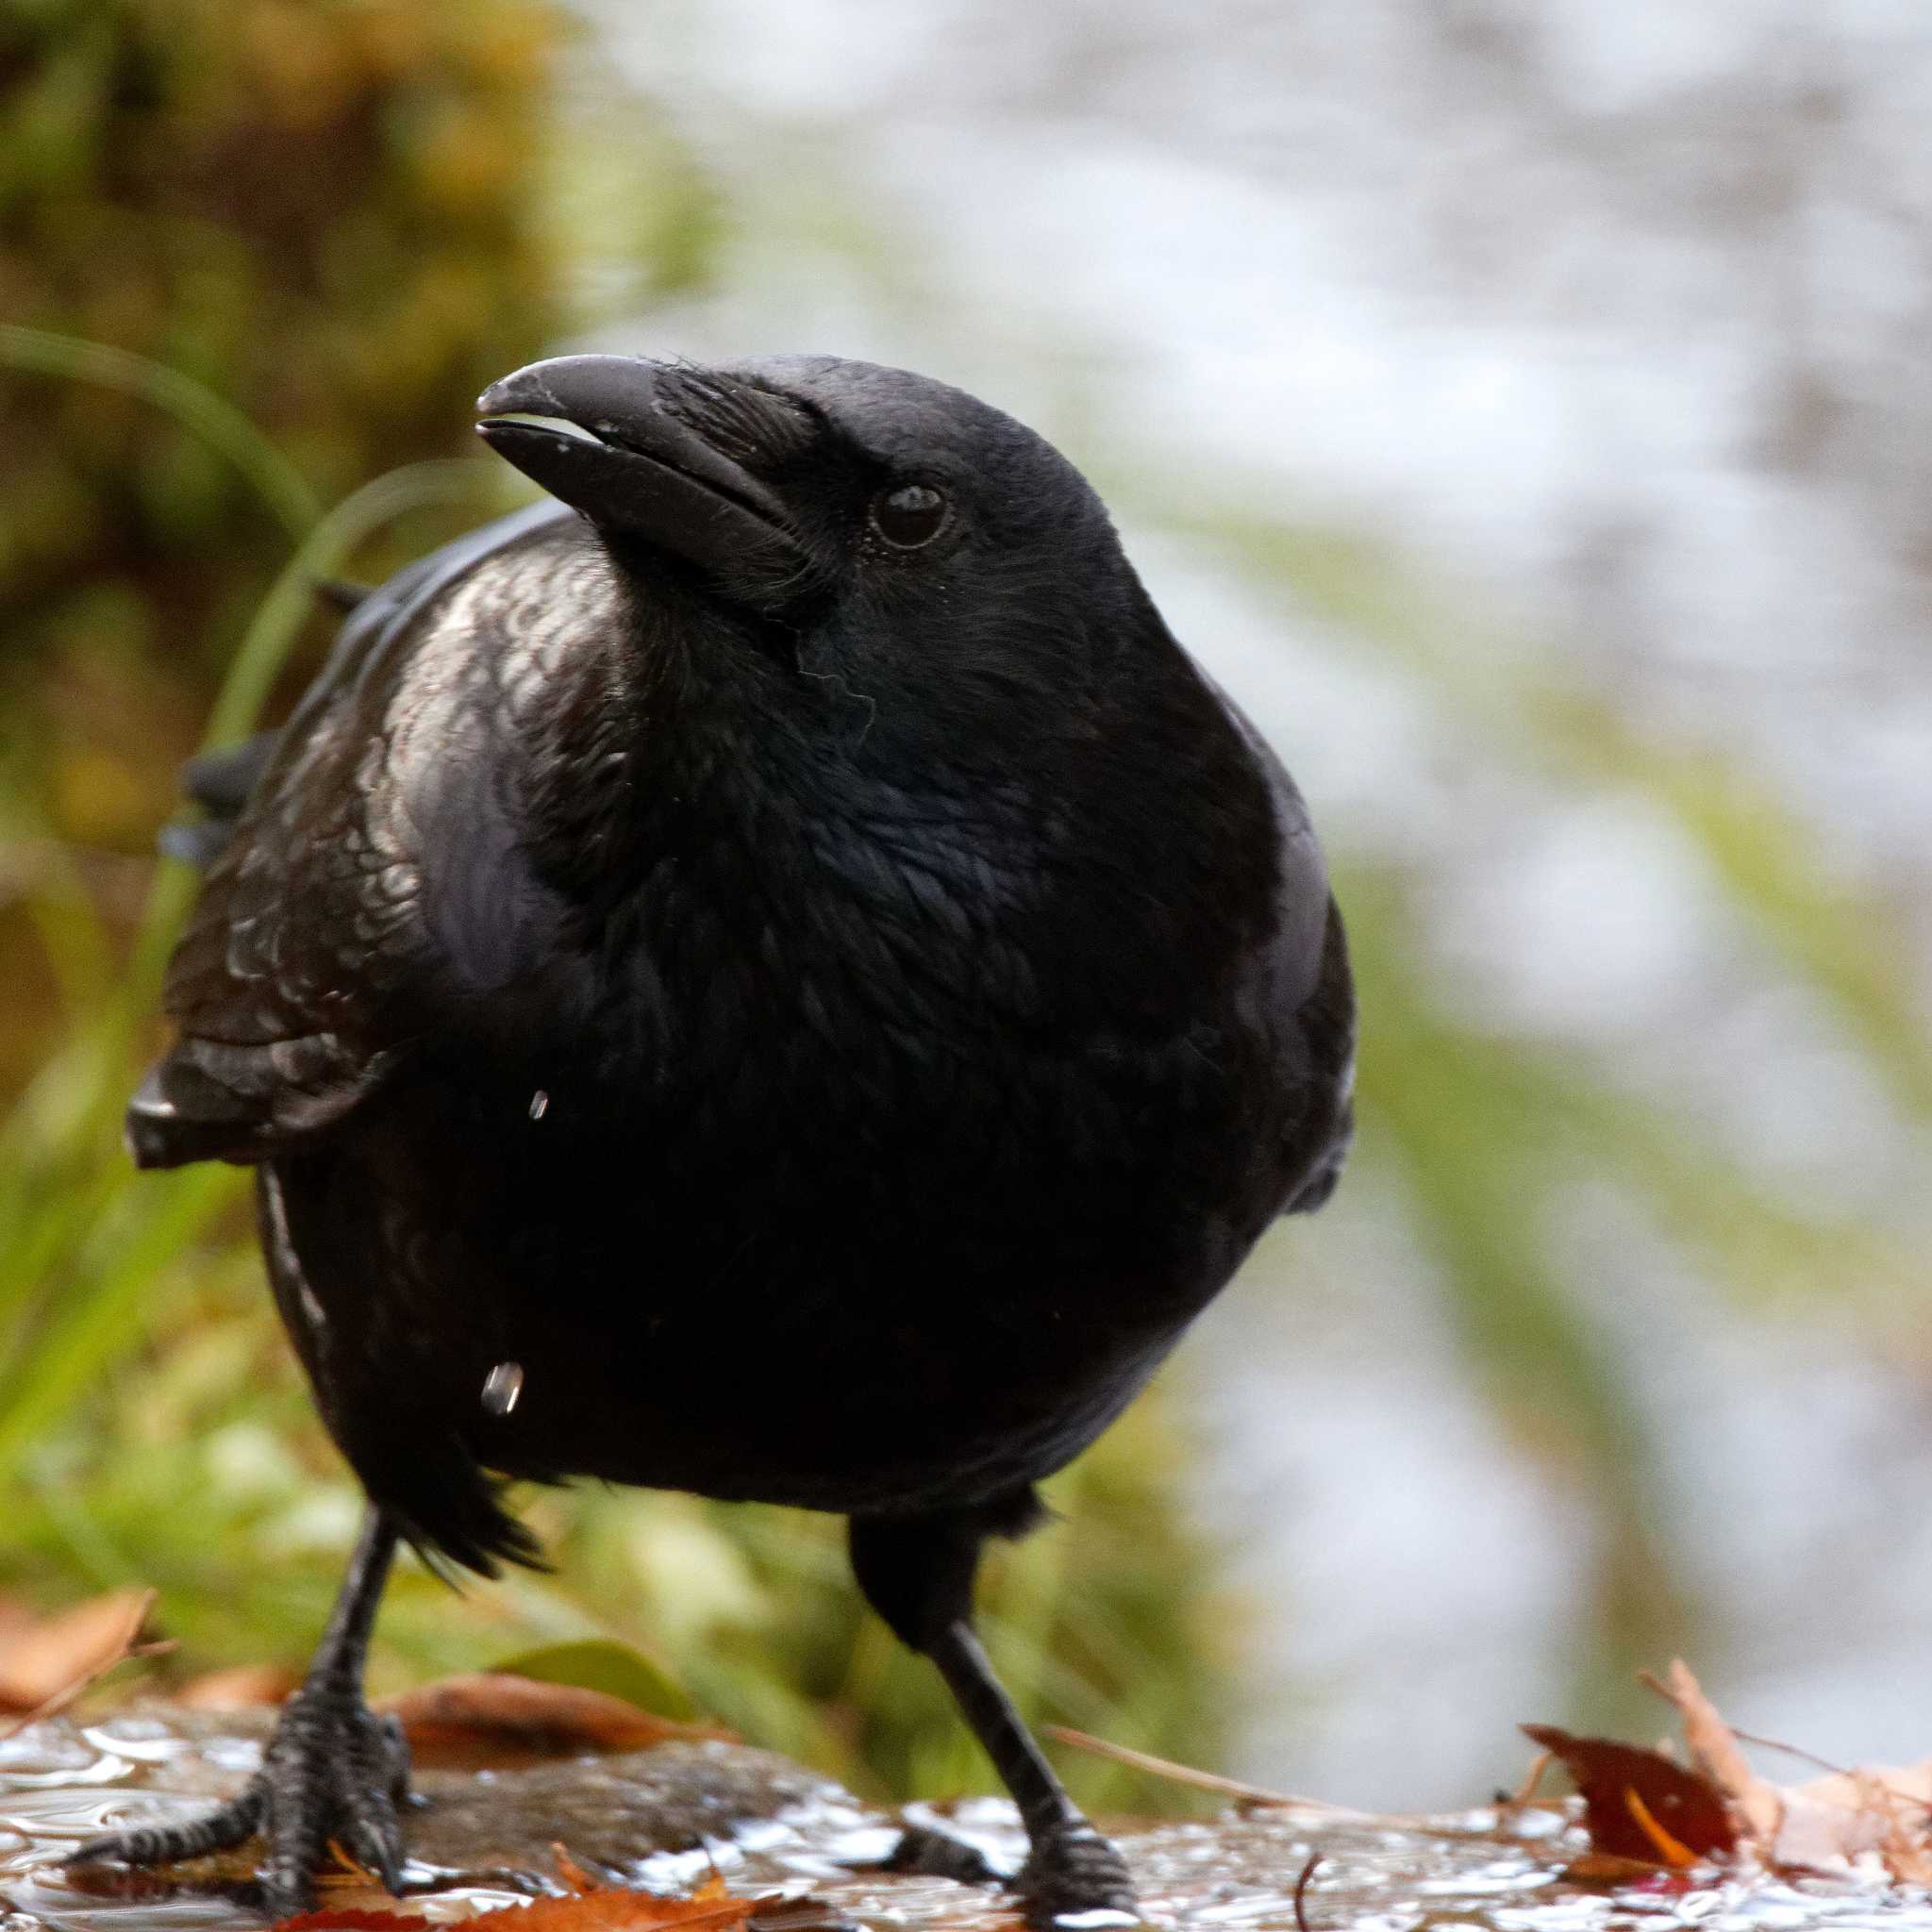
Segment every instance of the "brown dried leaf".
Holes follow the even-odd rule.
[[[1675,1705],[1682,1720],[1686,1745],[1696,1767],[1724,1793],[1731,1806],[1740,1837],[1768,1856],[1778,1836],[1785,1813],[1785,1799],[1778,1788],[1753,1771],[1734,1733],[1705,1694],[1693,1674],[1681,1659],[1675,1659],[1662,1683],[1645,1674],[1645,1680]]]
[[[747,1923],[757,1902],[743,1898],[706,1896],[678,1901],[629,1889],[608,1888],[556,1898],[540,1899],[525,1907],[510,1907],[482,1916],[471,1924],[496,1932],[630,1932],[630,1928],[653,1928],[653,1932],[668,1932],[668,1928],[720,1928]]]
[[[758,1901],[724,1895],[722,1886],[708,1884],[691,1899],[674,1899],[625,1888],[602,1888],[481,1912],[460,1922],[467,1927],[487,1928],[487,1932],[723,1932],[723,1928],[747,1923]],[[391,1912],[357,1907],[324,1908],[282,1921],[276,1932],[397,1932],[449,1922],[405,1910]]]
[[[554,1841],[551,1848],[558,1880],[570,1893],[585,1893],[598,1889],[597,1882],[572,1856],[561,1841]]]
[[[1661,1754],[1531,1725],[1523,1727],[1531,1738],[1563,1758],[1584,1797],[1594,1851],[1583,1864],[1614,1872],[1614,1860],[1629,1858],[1679,1871],[1698,1857],[1741,1851],[1784,1871],[1832,1872],[1874,1863],[1900,1884],[1932,1884],[1932,1762],[1907,1768],[1854,1767],[1794,1786],[1774,1784],[1755,1771],[1743,1753],[1744,1740],[1789,1751],[1793,1748],[1735,1730],[1722,1716],[1680,1659],[1661,1682],[1646,1674],[1643,1680],[1676,1706],[1693,1769],[1687,1771]],[[1719,1829],[1711,1807],[1725,1823]]]
[[[4,1658],[8,1647],[14,1638],[38,1620],[32,1608],[18,1598],[6,1594],[0,1594],[0,1658]]]
[[[707,1739],[725,1734],[663,1718],[605,1693],[504,1674],[459,1674],[407,1692],[383,1707],[402,1718],[414,1757],[421,1762],[462,1768],[494,1768],[587,1752],[643,1749],[670,1739]]]
[[[1561,1760],[1583,1797],[1593,1849],[1600,1854],[1678,1870],[1703,1857],[1726,1856],[1736,1848],[1737,1834],[1722,1792],[1707,1777],[1675,1763],[1659,1753],[1608,1740],[1580,1738],[1554,1726],[1523,1725],[1531,1740]]]
[[[10,1628],[0,1645],[0,1712],[25,1712],[38,1709],[71,1687],[79,1685],[129,1654],[153,1599],[152,1591],[126,1590],[107,1592],[57,1614]]]
[[[152,1601],[152,1591],[120,1591],[109,1592],[46,1618],[25,1621],[9,1617],[0,1645],[0,1708],[17,1711],[30,1710],[127,1654]]]
[[[1665,1682],[1645,1678],[1679,1708],[1691,1755],[1727,1795],[1743,1841],[1767,1863],[1787,1869],[1840,1870],[1865,1858],[1875,1858],[1893,1879],[1907,1884],[1932,1881],[1932,1764],[1906,1769],[1862,1767],[1838,1772],[1798,1786],[1781,1787],[1759,1776],[1745,1759],[1738,1735],[1715,1709],[1685,1663],[1674,1661]]]
[[[1786,1790],[1780,1827],[1767,1855],[1780,1866],[1830,1870],[1874,1855],[1892,1878],[1902,1883],[1923,1883],[1932,1876],[1932,1764],[1907,1768],[1860,1767],[1849,1773],[1834,1774]]]
[[[384,1910],[357,1907],[327,1907],[292,1916],[278,1923],[277,1932],[397,1932],[397,1928],[428,1925],[431,1922],[420,1915],[398,1910]]]
[[[1581,1886],[1621,1890],[1654,1889],[1662,1884],[1674,1888],[1687,1888],[1694,1882],[1682,1872],[1659,1867],[1654,1858],[1632,1858],[1592,1850],[1567,1863],[1559,1874],[1565,1882]]]
[[[180,1707],[202,1709],[227,1709],[280,1705],[300,1683],[297,1674],[277,1665],[238,1665],[205,1673],[190,1680],[174,1693],[172,1701]]]

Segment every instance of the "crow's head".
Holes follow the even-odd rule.
[[[904,371],[827,357],[779,358],[711,369],[612,356],[575,356],[536,363],[497,383],[481,397],[481,433],[496,450],[591,522],[618,559],[647,583],[681,582],[722,624],[705,626],[718,651],[720,630],[734,634],[761,682],[784,675],[831,685],[863,702],[865,722],[890,738],[912,732],[929,748],[947,732],[1001,727],[1024,740],[1057,709],[1058,730],[1073,728],[1118,683],[1179,671],[1182,660],[1123,555],[1104,506],[1078,472],[1046,441],[1004,413],[950,386]]]
[[[1204,935],[1228,958],[1275,918],[1277,831],[1260,755],[1169,633],[1124,557],[1103,504],[1078,472],[1039,435],[958,389],[899,370],[825,357],[782,358],[716,369],[589,355],[540,362],[493,386],[480,400],[488,441],[594,526],[630,595],[653,755],[646,762],[684,813],[748,819],[748,841],[710,841],[704,853],[756,851],[761,876],[843,881],[828,904],[871,904],[929,937],[940,956],[1017,1010],[1093,1008],[1171,1018],[1193,998]],[[795,864],[794,838],[809,845],[813,865]]]

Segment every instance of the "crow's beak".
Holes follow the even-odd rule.
[[[774,608],[808,573],[809,558],[779,497],[692,425],[705,419],[691,400],[732,381],[640,358],[589,355],[553,358],[529,365],[491,386],[478,400],[479,432],[498,453],[608,534],[640,538],[700,568],[725,595],[758,608]]]

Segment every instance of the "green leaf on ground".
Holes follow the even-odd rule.
[[[660,1665],[629,1645],[608,1640],[586,1640],[540,1647],[500,1661],[493,1668],[495,1672],[596,1691],[621,1699],[653,1714],[688,1722],[700,1716],[692,1699]]]

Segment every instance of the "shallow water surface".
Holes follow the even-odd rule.
[[[425,1806],[408,1821],[414,1908],[441,1919],[558,1890],[555,1845],[599,1877],[682,1894],[717,1868],[738,1893],[784,1895],[758,1922],[764,1932],[798,1932],[841,1924],[881,1928],[1012,1928],[1018,1922],[1007,1895],[932,1877],[863,1871],[893,1843],[896,1820],[781,1757],[733,1744],[672,1742],[642,1753],[573,1758],[506,1771],[419,1773]],[[1388,1819],[1300,1805],[1250,1808],[1215,1821],[1141,1822],[1115,1827],[1151,1923],[1164,1928],[1294,1928],[1293,1884],[1311,1856],[1320,1856],[1304,1901],[1309,1931],[1409,1932],[1451,1924],[1507,1932],[1577,1932],[1678,1922],[1735,1932],[1808,1932],[1808,1928],[1932,1928],[1924,1895],[1849,1882],[1733,1881],[1688,1892],[1583,1888],[1561,1875],[1583,1840],[1563,1816],[1539,1811],[1506,1832],[1491,1810],[1435,1819]],[[258,1763],[268,1714],[190,1715],[137,1709],[93,1724],[50,1722],[0,1743],[0,1932],[148,1932],[148,1928],[255,1928],[246,1852],[160,1877],[108,1870],[67,1875],[58,1862],[83,1837],[130,1819],[174,1817],[235,1788]],[[1024,1845],[1010,1805],[978,1798],[948,1807],[910,1807],[910,1815],[970,1839],[1001,1870],[1017,1866]]]

